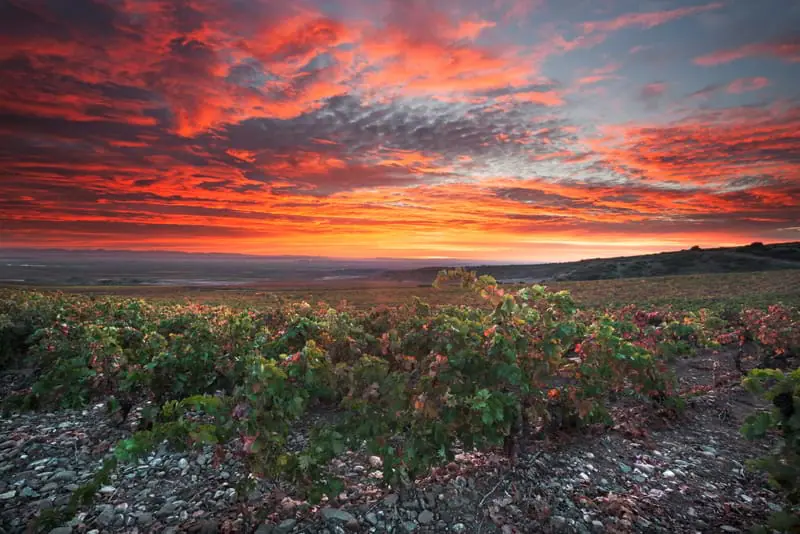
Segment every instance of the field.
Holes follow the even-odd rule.
[[[776,531],[797,532],[800,425],[800,270],[552,283],[545,287],[495,283],[494,279],[457,269],[440,278],[437,288],[398,284],[337,282],[306,287],[232,287],[72,286],[60,292],[15,288],[0,292],[0,384],[4,414],[0,429],[0,524],[8,532],[310,532],[736,532],[767,523]]]
[[[789,305],[800,305],[800,270],[782,270],[778,271],[718,274],[704,274],[594,281],[548,282],[543,285],[553,291],[568,290],[578,304],[591,307],[606,306],[616,307],[628,304],[722,307],[728,305],[764,305],[780,302]],[[67,292],[86,295],[139,297],[154,301],[167,302],[186,299],[207,304],[221,304],[233,306],[262,307],[300,301],[312,303],[323,302],[335,306],[344,301],[349,305],[361,310],[381,306],[397,306],[411,303],[415,296],[433,305],[456,304],[482,305],[485,301],[474,293],[455,287],[434,288],[430,285],[416,285],[382,282],[364,283],[330,283],[301,286],[294,284],[273,284],[260,286],[208,287],[164,286],[63,286],[57,289]],[[524,287],[519,284],[503,284],[510,289]]]

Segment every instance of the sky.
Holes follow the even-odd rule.
[[[111,248],[367,257],[450,258],[520,261],[554,261],[700,247],[800,240],[800,2],[791,0],[439,0],[0,0],[0,247]]]

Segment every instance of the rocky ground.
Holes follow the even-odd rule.
[[[532,533],[536,532],[617,533],[692,533],[743,532],[779,507],[780,499],[768,488],[762,475],[747,471],[745,461],[767,451],[769,444],[746,442],[737,431],[745,415],[753,410],[757,403],[732,380],[727,362],[720,364],[720,356],[707,355],[679,363],[678,370],[683,387],[709,386],[713,389],[689,403],[686,413],[673,420],[620,408],[615,429],[591,430],[545,441],[530,441],[514,465],[496,454],[460,454],[453,463],[433,471],[412,490],[394,491],[381,485],[380,459],[349,452],[332,466],[348,480],[346,490],[335,499],[314,508],[293,499],[290,490],[263,481],[246,490],[237,485],[239,466],[232,457],[215,469],[209,451],[181,453],[163,448],[138,464],[121,466],[94,500],[66,524],[48,530],[53,534],[122,532],[207,533],[228,532],[342,534],[347,532],[442,533]],[[110,424],[101,405],[84,411],[15,414],[0,420],[0,532],[24,532],[40,511],[66,504],[73,490],[90,479],[110,449],[128,431]]]

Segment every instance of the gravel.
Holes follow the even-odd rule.
[[[752,410],[753,400],[736,385],[699,398],[679,420],[642,419],[636,414],[616,413],[618,424],[613,430],[588,429],[585,433],[529,442],[513,467],[499,454],[461,452],[452,463],[433,470],[411,488],[388,488],[381,483],[380,458],[350,450],[334,461],[330,468],[345,480],[345,491],[317,507],[299,500],[290,487],[262,480],[242,492],[236,482],[243,479],[242,465],[229,452],[215,468],[210,448],[182,453],[163,446],[138,463],[119,466],[97,493],[93,503],[80,509],[67,523],[48,531],[55,534],[170,533],[346,534],[350,532],[443,534],[450,533],[606,532],[611,533],[744,532],[782,504],[768,488],[762,475],[746,470],[745,461],[766,451],[771,444],[746,442],[737,431],[743,417]],[[130,433],[111,424],[100,405],[87,410],[13,414],[0,422],[0,533],[21,533],[44,510],[65,506],[73,490],[90,480],[116,442]],[[292,446],[302,446],[303,436],[297,435]]]

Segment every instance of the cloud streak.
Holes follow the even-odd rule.
[[[720,50],[699,56],[694,59],[695,63],[702,66],[713,66],[725,64],[747,58],[761,57],[777,59],[789,63],[800,63],[800,37],[794,36],[789,38],[763,43],[750,43],[732,48]]]

